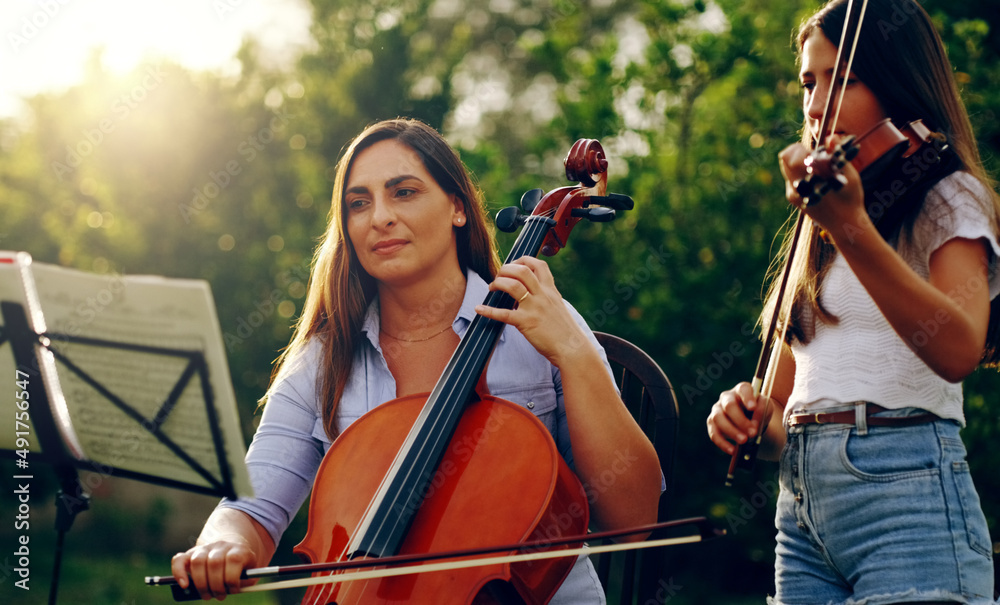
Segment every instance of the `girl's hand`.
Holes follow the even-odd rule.
[[[171,561],[171,570],[179,585],[185,589],[192,584],[205,600],[212,598],[223,600],[229,594],[238,593],[241,587],[254,584],[257,580],[241,580],[240,576],[244,570],[254,565],[257,557],[246,544],[239,542],[220,541],[195,546],[185,552],[176,554]]]
[[[751,384],[743,381],[733,388],[722,393],[712,409],[707,419],[707,428],[710,439],[720,449],[730,455],[734,454],[738,444],[743,444],[755,437],[762,428],[766,429],[775,406],[773,401],[766,407],[767,416],[759,421],[750,419],[749,415],[766,404],[767,398],[763,395],[754,396]]]
[[[490,286],[491,291],[504,291],[518,301],[513,310],[497,309],[482,305],[476,306],[476,313],[516,327],[538,351],[557,367],[590,342],[586,335],[570,314],[556,286],[548,265],[539,259],[526,256],[503,266]]]
[[[799,194],[795,187],[798,182],[808,176],[806,161],[812,151],[801,143],[796,143],[784,149],[779,155],[779,166],[785,179],[786,197],[790,204],[798,208],[832,236],[836,242],[839,237],[850,236],[852,231],[857,232],[865,221],[870,222],[864,204],[864,194],[860,176],[854,166],[848,162],[841,168],[841,172],[848,182],[839,189],[828,192],[819,202],[812,205],[805,205],[805,201]],[[835,135],[830,137],[830,147],[836,145],[839,138]]]

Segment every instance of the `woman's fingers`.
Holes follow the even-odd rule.
[[[759,424],[748,417],[748,412],[752,412],[757,406],[752,387],[749,383],[742,383],[731,389],[720,394],[719,400],[714,404],[707,420],[708,430],[710,438],[715,445],[727,453],[731,454],[735,452],[736,444],[744,444],[752,437],[756,436]]]
[[[241,578],[243,571],[254,562],[254,555],[246,545],[227,542],[215,542],[210,544],[196,546],[183,553],[179,553],[173,557],[171,564],[172,573],[182,588],[186,588],[191,585],[200,593],[203,599],[215,598],[221,600],[231,593],[239,592],[240,587],[254,583]]]
[[[532,257],[523,257],[512,263],[503,266],[490,286],[491,291],[504,291],[519,302],[512,310],[492,308],[482,305],[477,306],[476,310],[480,315],[515,326],[541,354],[558,366],[561,361],[582,352],[581,347],[588,346],[587,338],[566,307],[546,263]]]

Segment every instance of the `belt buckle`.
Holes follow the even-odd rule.
[[[813,423],[818,424],[823,424],[824,422],[820,419],[821,413],[814,413]]]

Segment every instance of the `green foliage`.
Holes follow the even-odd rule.
[[[212,284],[247,439],[253,433],[256,405],[302,303],[313,247],[324,231],[334,166],[346,141],[373,120],[402,115],[420,118],[446,132],[482,185],[492,210],[514,204],[527,189],[563,186],[560,161],[576,138],[601,139],[611,163],[610,189],[633,196],[637,207],[611,224],[580,225],[567,249],[549,260],[561,290],[596,330],[619,334],[646,349],[666,370],[680,399],[682,428],[672,499],[674,516],[710,515],[732,535],[708,545],[679,549],[667,573],[680,587],[677,603],[758,602],[772,587],[774,466],[766,463],[731,489],[721,487],[728,459],[708,442],[703,422],[719,391],[751,376],[759,347],[754,325],[761,306],[762,283],[788,215],[775,155],[798,137],[802,111],[791,44],[793,31],[818,2],[634,0],[581,3],[564,1],[394,0],[363,2],[313,0],[315,47],[288,74],[265,70],[252,43],[241,49],[239,78],[192,73],[172,64],[147,65],[122,78],[109,75],[96,55],[83,82],[71,90],[32,98],[28,120],[0,122],[0,247],[28,251],[38,260],[101,272],[146,273],[206,279]],[[988,168],[997,175],[1000,98],[997,2],[961,3],[927,0],[954,64]],[[1000,517],[1000,485],[996,472],[998,374],[983,369],[965,381],[969,425],[964,434],[991,529]],[[163,502],[131,512],[98,496],[92,507],[120,509],[119,521],[106,520],[124,561],[137,559],[163,574],[169,555],[155,562],[129,544],[129,526],[179,549],[184,539],[170,535],[169,517],[181,513]],[[87,566],[78,550],[68,553],[68,568]],[[87,601],[116,603],[127,597],[117,593]],[[289,560],[290,537],[278,556]],[[508,248],[514,237],[501,235],[501,245]],[[302,535],[300,518],[289,534]]]

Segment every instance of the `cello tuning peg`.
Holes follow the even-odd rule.
[[[544,192],[542,189],[536,188],[525,192],[522,196],[520,202],[521,208],[526,214],[531,214],[543,196]]]
[[[610,193],[605,196],[590,196],[589,199],[592,203],[600,204],[616,210],[630,210],[634,208],[634,202],[631,197],[623,194]]]
[[[575,217],[585,218],[593,222],[610,222],[616,217],[616,213],[614,209],[607,207],[601,206],[587,209],[581,208],[573,209],[570,214]]]
[[[515,206],[511,206],[502,209],[496,214],[495,224],[500,231],[507,233],[512,233],[525,223],[525,217],[521,212],[519,208]]]

